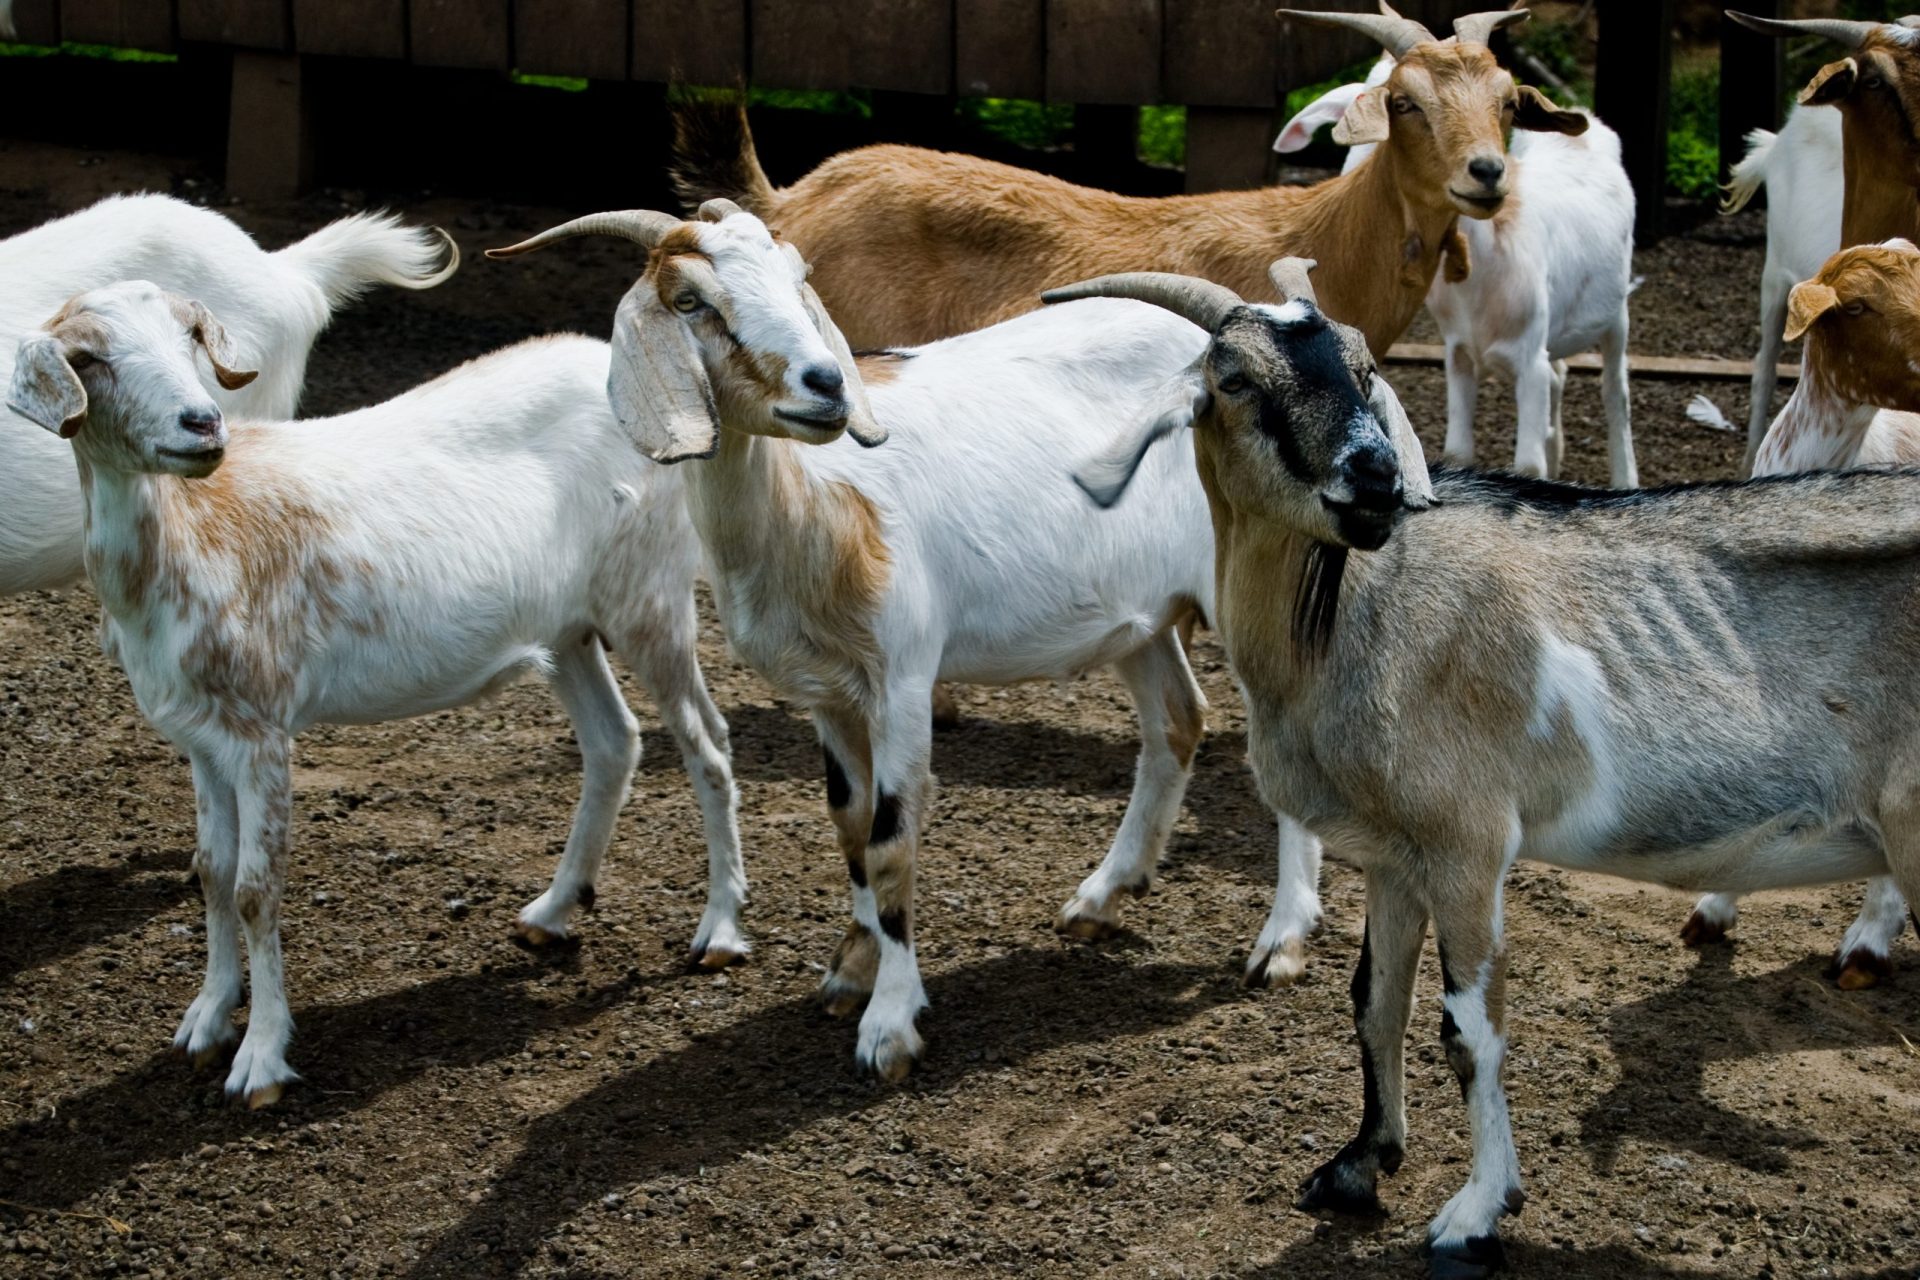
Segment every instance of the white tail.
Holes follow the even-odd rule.
[[[1731,171],[1731,181],[1724,186],[1725,193],[1720,205],[1720,212],[1725,215],[1737,212],[1747,204],[1766,179],[1766,161],[1779,137],[1775,132],[1755,128],[1746,135],[1747,152]]]
[[[446,281],[460,265],[459,249],[450,236],[438,228],[410,228],[388,213],[361,213],[338,220],[275,255],[303,272],[321,288],[333,310],[359,297],[376,283],[409,289],[427,289]]]

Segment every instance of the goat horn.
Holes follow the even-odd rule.
[[[1196,277],[1164,272],[1135,272],[1109,275],[1047,290],[1041,295],[1044,302],[1053,303],[1096,297],[1131,298],[1162,307],[1196,324],[1211,334],[1231,310],[1244,305],[1243,300],[1229,288]]]
[[[1782,37],[1811,34],[1831,40],[1851,50],[1857,50],[1881,24],[1875,22],[1837,19],[1780,19],[1764,18],[1728,9],[1727,16],[1739,24],[1759,33]]]
[[[1269,276],[1281,301],[1304,301],[1318,307],[1317,299],[1308,275],[1317,265],[1317,260],[1295,256],[1278,259],[1269,266]]]
[[[682,219],[666,213],[648,210],[630,210],[585,215],[506,248],[486,250],[486,257],[497,259],[520,255],[546,246],[558,240],[585,235],[609,235],[631,240],[651,249],[669,232],[682,224]]]
[[[729,199],[722,197],[716,197],[704,201],[699,207],[696,215],[699,220],[707,222],[719,222],[730,216],[744,212],[740,205]]]
[[[1402,58],[1416,45],[1436,41],[1431,32],[1418,22],[1395,15],[1334,12],[1316,12],[1282,9],[1277,11],[1277,16],[1292,18],[1311,25],[1354,30],[1376,40],[1398,59]]]
[[[1529,20],[1531,15],[1527,9],[1517,6],[1504,10],[1466,14],[1454,20],[1453,29],[1460,44],[1486,45],[1494,31],[1504,27]]]

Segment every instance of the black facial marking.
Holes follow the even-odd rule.
[[[1296,596],[1294,618],[1294,636],[1296,643],[1312,655],[1324,653],[1330,641],[1337,618],[1340,589],[1349,554],[1349,548],[1314,542],[1308,548]]]
[[[849,879],[855,888],[865,888],[868,883],[863,854],[857,852],[848,856],[847,862]]]
[[[869,843],[876,845],[891,841],[898,835],[899,821],[899,803],[897,798],[882,791],[877,798],[871,830]]]
[[[586,884],[581,887],[577,894],[576,902],[580,908],[590,912],[594,909],[597,898],[596,888],[591,884]]]
[[[1301,483],[1311,485],[1319,482],[1300,450],[1295,425],[1280,400],[1335,395],[1352,402],[1336,412],[1365,407],[1339,335],[1316,310],[1300,321],[1287,324],[1261,312],[1269,341],[1290,370],[1290,388],[1283,393],[1270,390],[1261,397],[1258,427],[1274,444],[1287,471]]]
[[[908,930],[906,912],[900,908],[893,908],[881,913],[880,918],[881,928],[890,939],[903,946],[908,944]]]
[[[845,808],[851,800],[851,786],[846,774],[829,748],[823,745],[822,749],[825,771],[827,799],[831,808],[837,810]]]

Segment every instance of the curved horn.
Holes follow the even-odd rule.
[[[1435,42],[1435,36],[1420,23],[1395,15],[1334,12],[1313,12],[1282,9],[1277,11],[1277,16],[1289,17],[1311,25],[1353,30],[1376,40],[1399,60],[1417,44]]]
[[[1269,276],[1281,301],[1305,301],[1318,307],[1317,298],[1307,274],[1317,266],[1317,260],[1300,257],[1286,257],[1277,260],[1269,266]]]
[[[683,223],[681,219],[669,214],[648,210],[630,210],[585,215],[506,248],[486,250],[486,257],[497,259],[520,255],[546,246],[559,240],[586,235],[608,235],[628,239],[651,249],[669,232]]]
[[[715,197],[704,201],[699,207],[696,215],[699,220],[707,222],[719,222],[730,216],[744,212],[740,205],[729,199],[722,197]]]
[[[1092,297],[1111,297],[1135,299],[1165,308],[1201,327],[1211,334],[1230,311],[1245,304],[1231,289],[1199,278],[1172,273],[1152,272],[1134,272],[1110,275],[1047,290],[1041,295],[1044,303],[1055,303]]]
[[[1507,10],[1483,12],[1465,15],[1454,20],[1453,29],[1460,44],[1486,45],[1494,31],[1530,19],[1530,11],[1520,6],[1524,0]]]
[[[1764,18],[1729,9],[1725,12],[1729,18],[1753,31],[1778,37],[1785,37],[1808,34],[1824,37],[1854,51],[1882,24],[1876,22],[1835,19],[1780,19]]]

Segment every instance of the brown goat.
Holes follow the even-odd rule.
[[[1890,23],[1833,19],[1778,20],[1729,11],[1727,16],[1757,32],[1783,37],[1813,34],[1833,41],[1849,49],[1851,55],[1821,68],[1798,96],[1802,104],[1836,106],[1842,115],[1844,190],[1840,246],[1876,243],[1893,237],[1920,237],[1920,119],[1920,15]]]
[[[1421,308],[1457,217],[1490,218],[1507,197],[1506,127],[1580,134],[1588,125],[1584,114],[1562,110],[1500,68],[1485,43],[1494,29],[1527,19],[1524,9],[1464,16],[1446,41],[1399,15],[1281,12],[1304,22],[1359,30],[1377,39],[1399,60],[1391,78],[1356,101],[1335,129],[1339,142],[1382,142],[1366,164],[1321,184],[1152,199],[1124,197],[983,159],[903,146],[872,146],[833,157],[791,187],[775,190],[758,163],[742,107],[685,106],[676,111],[676,186],[690,207],[715,196],[736,200],[796,244],[814,266],[812,283],[856,349],[922,343],[987,326],[1033,309],[1043,288],[1092,276],[1138,270],[1174,271],[1217,281],[1248,297],[1270,297],[1267,264],[1287,254],[1316,257],[1326,312],[1362,331],[1373,349],[1385,351]]]

